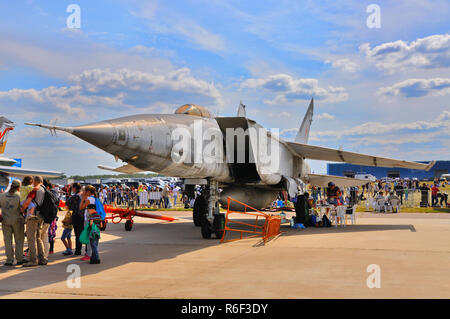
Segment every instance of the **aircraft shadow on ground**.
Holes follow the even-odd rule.
[[[356,224],[354,225],[347,225],[344,227],[340,226],[336,227],[334,225],[330,227],[308,227],[304,229],[293,229],[289,226],[281,226],[281,231],[284,231],[283,236],[287,235],[288,236],[306,235],[315,234],[343,233],[361,232],[376,231],[385,231],[402,230],[406,230],[412,232],[416,232],[414,225],[360,225]]]
[[[72,264],[78,264],[81,268],[81,275],[84,277],[133,262],[153,263],[162,260],[171,259],[183,254],[218,245],[220,241],[216,239],[207,240],[201,239],[200,230],[191,223],[143,223],[135,222],[132,231],[124,231],[124,223],[113,225],[109,224],[105,233],[120,237],[106,242],[101,240],[99,245],[101,264],[97,265],[92,265],[85,261],[80,260],[81,256],[67,257],[62,255],[62,250],[55,250],[55,254],[50,255],[48,265],[26,268],[20,266],[10,267],[0,265],[0,275],[16,269],[19,273],[0,280],[0,297],[61,282],[65,282],[71,273],[67,271],[67,267]],[[67,289],[66,294],[77,293],[76,289]],[[160,237],[163,231],[165,236]],[[56,241],[61,241],[58,236]],[[46,278],[41,280],[38,278]]]

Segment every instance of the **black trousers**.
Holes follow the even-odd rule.
[[[432,206],[437,206],[438,202],[438,198],[437,195],[432,195]]]
[[[84,218],[78,217],[80,216],[73,215],[72,218],[72,222],[75,234],[76,239],[75,240],[75,253],[77,254],[81,254],[82,246],[82,245],[79,240],[81,234],[84,228]]]

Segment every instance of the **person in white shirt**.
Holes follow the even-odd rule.
[[[173,190],[173,195],[174,203],[173,205],[175,208],[176,204],[176,203],[178,195],[179,188],[178,187],[174,187]]]

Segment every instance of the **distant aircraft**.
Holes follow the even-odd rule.
[[[340,186],[356,186],[367,184],[366,180],[316,174],[312,174],[306,159],[345,162],[360,165],[391,167],[398,167],[429,170],[435,163],[424,164],[386,158],[309,145],[308,140],[313,114],[314,103],[312,99],[294,142],[284,140],[247,117],[245,106],[241,103],[236,117],[213,117],[205,107],[193,104],[186,104],[178,108],[174,114],[148,114],[131,116],[74,127],[64,127],[40,124],[26,124],[56,131],[64,131],[80,138],[124,161],[126,165],[112,170],[117,172],[134,173],[144,171],[152,171],[163,175],[184,178],[186,184],[205,184],[205,192],[196,198],[193,211],[194,223],[201,228],[203,238],[210,238],[213,232],[221,239],[225,217],[219,210],[219,202],[225,206],[228,196],[257,209],[268,207],[274,201],[281,190],[286,190],[292,198],[304,192],[306,183],[319,186],[325,186],[331,181]],[[234,210],[243,209],[235,205]],[[224,190],[219,194],[219,188]]]
[[[1,156],[0,159],[0,188],[6,189],[10,182],[10,177],[22,178],[28,175],[34,176],[37,175],[41,176],[45,178],[54,178],[59,177],[63,175],[63,173],[59,172],[39,170],[22,168],[18,167],[13,167],[14,164],[17,164],[17,161],[13,159]],[[15,124],[11,121],[4,117],[0,117],[0,155],[4,154],[6,146],[9,133],[14,130]]]
[[[376,177],[370,174],[366,174],[360,173],[359,174],[355,174],[354,178],[355,177],[357,179],[364,179],[368,182],[374,182],[378,179]]]

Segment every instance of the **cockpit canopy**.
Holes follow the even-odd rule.
[[[187,104],[180,106],[175,112],[175,114],[183,114],[197,116],[201,117],[212,118],[212,116],[208,110],[205,107],[194,104]]]

